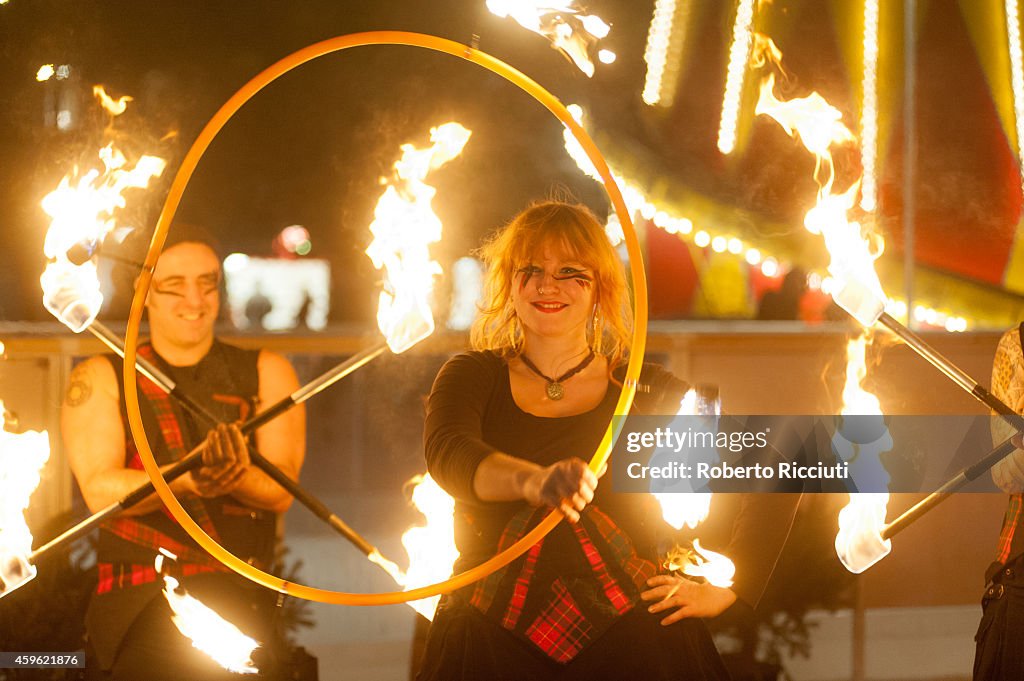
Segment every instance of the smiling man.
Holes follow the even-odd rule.
[[[213,332],[220,305],[221,265],[211,238],[195,227],[175,226],[157,265],[146,305],[151,338],[138,351],[171,377],[178,387],[226,424],[213,427],[183,410],[144,377],[138,385],[146,431],[158,463],[164,468],[204,441],[207,445],[202,467],[170,485],[191,516],[215,539],[245,561],[266,570],[272,562],[278,515],[289,507],[291,496],[248,461],[252,446],[296,480],[305,454],[304,412],[299,406],[259,429],[251,440],[242,437],[237,424],[251,416],[260,404],[273,404],[299,387],[291,364],[273,352],[244,350],[219,341]],[[164,585],[152,565],[160,547],[178,555],[177,570],[185,588],[260,642],[268,643],[273,633],[274,596],[231,573],[201,550],[177,524],[154,495],[102,527],[97,554],[99,581],[87,615],[90,656],[87,662],[90,679],[221,679],[225,673],[191,646],[176,629],[161,590]],[[90,510],[95,511],[115,502],[148,480],[127,426],[125,402],[120,389],[123,366],[117,357],[103,355],[78,364],[71,375],[62,413],[62,432],[71,467]]]

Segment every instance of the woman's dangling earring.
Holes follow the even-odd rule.
[[[592,324],[592,337],[591,346],[596,353],[601,353],[603,346],[603,322],[600,313],[599,306],[595,303]]]
[[[509,344],[514,354],[519,354],[522,347],[522,335],[520,325],[520,321],[515,311],[513,309],[508,327],[509,333]]]

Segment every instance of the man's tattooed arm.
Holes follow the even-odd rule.
[[[72,372],[70,377],[67,391],[65,397],[65,405],[72,407],[78,407],[86,403],[92,395],[93,390],[92,379],[89,369],[84,362],[77,365]]]

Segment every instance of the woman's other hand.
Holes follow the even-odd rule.
[[[647,583],[650,589],[641,593],[641,598],[645,601],[655,601],[648,609],[651,614],[676,610],[660,621],[662,625],[667,626],[688,617],[713,617],[722,613],[735,602],[737,598],[734,592],[727,588],[717,587],[707,583],[699,583],[686,578],[674,575],[662,574],[648,579]]]

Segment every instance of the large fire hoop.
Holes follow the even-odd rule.
[[[632,404],[645,350],[647,315],[647,292],[639,244],[623,197],[599,149],[559,100],[533,80],[501,60],[463,44],[435,36],[409,32],[383,31],[349,34],[313,44],[278,61],[245,84],[211,118],[192,145],[174,179],[156,227],[132,302],[125,339],[124,390],[129,424],[142,461],[156,491],[176,520],[205,550],[230,569],[272,590],[313,601],[346,605],[379,605],[394,604],[436,596],[475,582],[516,559],[546,535],[562,517],[554,510],[534,529],[509,548],[476,567],[442,582],[408,591],[369,594],[334,591],[288,582],[250,566],[214,541],[185,511],[161,476],[142,422],[136,383],[136,361],[140,320],[154,269],[184,191],[196,167],[209,145],[232,116],[261,89],[296,67],[319,57],[353,47],[376,45],[399,45],[417,47],[452,55],[480,66],[513,83],[544,106],[570,130],[600,175],[621,224],[627,245],[634,298],[634,324],[631,352],[623,387],[614,413],[626,414]],[[596,472],[606,463],[622,426],[613,418],[588,466]]]

